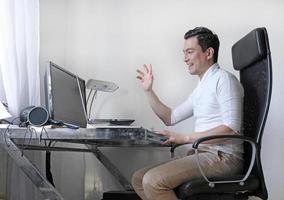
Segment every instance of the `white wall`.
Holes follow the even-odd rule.
[[[281,115],[284,111],[282,104],[284,98],[283,83],[282,77],[284,73],[284,59],[282,54],[284,27],[284,2],[280,0],[255,0],[247,1],[243,0],[237,1],[221,0],[217,1],[203,0],[198,1],[188,0],[173,1],[169,0],[142,0],[41,0],[41,50],[40,57],[41,67],[46,60],[51,60],[77,74],[86,80],[90,78],[113,81],[119,85],[120,89],[114,93],[110,94],[99,93],[95,103],[94,113],[93,117],[104,118],[131,118],[136,119],[135,125],[142,125],[147,128],[162,129],[166,128],[152,112],[137,80],[135,70],[144,63],[152,63],[154,68],[155,82],[154,87],[162,100],[171,107],[175,106],[185,99],[196,85],[197,78],[189,75],[182,60],[183,34],[189,29],[199,26],[207,26],[217,33],[221,42],[219,57],[219,63],[226,69],[233,72],[230,49],[233,44],[255,27],[266,27],[269,35],[272,56],[273,70],[273,92],[271,106],[265,130],[262,155],[264,171],[269,192],[270,199],[281,199],[281,190],[284,186],[284,163],[283,154],[284,136],[282,132],[284,125],[281,119]],[[188,120],[170,129],[182,132],[191,132],[193,128],[193,120]]]

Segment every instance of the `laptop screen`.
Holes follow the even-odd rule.
[[[86,96],[85,81],[77,76],[57,65],[49,61],[45,76],[46,102],[47,110],[49,111],[51,119],[78,126],[85,128],[87,124],[86,111]]]

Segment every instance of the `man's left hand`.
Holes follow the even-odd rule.
[[[162,145],[177,144],[185,144],[189,143],[189,136],[176,133],[171,131],[165,130],[158,132],[158,134],[162,135],[168,138],[168,140],[167,140],[161,144],[164,144]]]

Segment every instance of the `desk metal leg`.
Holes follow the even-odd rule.
[[[96,157],[116,179],[123,187],[126,191],[134,190],[131,184],[129,182],[122,174],[119,170],[96,146],[86,145],[90,148],[95,148],[95,151],[93,152]]]
[[[4,136],[2,134],[0,137],[0,144],[5,151],[6,151],[16,164],[27,176],[39,190],[45,200],[64,200],[64,199],[60,194],[47,180],[44,176],[42,176],[38,169],[23,155],[22,156],[22,151],[16,146],[14,142],[7,137],[6,140],[2,137]]]

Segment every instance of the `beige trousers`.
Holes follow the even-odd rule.
[[[148,167],[143,168],[135,172],[132,177],[132,184],[137,194],[144,200],[178,200],[173,189],[185,182],[192,179],[201,177],[202,176],[200,172],[196,163],[195,156],[191,150],[187,156],[179,158],[174,159],[162,164],[154,166]],[[217,155],[213,153],[207,152],[198,153],[199,155],[202,167],[207,177],[227,177],[236,174],[240,173],[243,165],[242,161],[236,157],[232,155],[220,152]]]

